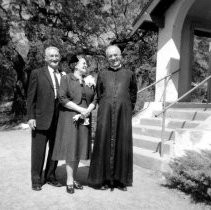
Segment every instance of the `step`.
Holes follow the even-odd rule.
[[[161,136],[162,129],[161,127],[151,126],[136,124],[137,125],[133,125],[133,134],[142,135],[144,135],[154,137],[160,138]],[[174,139],[174,130],[167,128],[166,127],[164,134],[164,139],[171,140],[169,139]]]
[[[167,118],[165,123],[167,128],[194,128],[199,125],[202,121],[190,121],[175,119],[171,119]],[[162,126],[162,118],[143,118],[141,119],[140,120],[140,124],[143,125],[158,126]]]
[[[203,103],[187,102],[179,102],[175,104],[171,107],[174,108],[181,108],[196,109],[211,109],[211,103]],[[167,106],[171,104],[172,103],[167,102],[166,105]]]
[[[165,171],[169,171],[170,169],[169,164],[168,166],[169,159],[167,156],[161,157],[160,157],[159,153],[155,153],[149,150],[144,149],[140,148],[134,146],[133,149],[133,158],[134,164],[139,166],[145,168],[153,170]]]
[[[160,146],[161,140],[162,139],[143,135],[142,135],[133,134],[133,145],[137,147],[144,148],[142,149],[147,149],[155,152],[160,150]],[[166,139],[163,150],[164,154],[170,154],[171,150],[171,146],[173,142],[174,141],[167,141]]]
[[[197,120],[201,121],[206,119],[209,116],[211,116],[211,111],[197,111],[181,109],[169,109],[166,113],[166,117],[169,118],[175,119],[192,120]],[[159,111],[153,111],[153,116],[155,116],[161,112]],[[162,114],[161,113],[158,117],[158,118],[162,118]]]

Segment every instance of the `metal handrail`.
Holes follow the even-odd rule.
[[[182,99],[184,98],[191,93],[196,89],[202,85],[211,78],[211,75],[209,76],[201,82],[199,84],[195,85],[195,87],[188,91],[179,98],[174,102],[167,106],[166,105],[166,96],[167,82],[167,78],[171,77],[174,74],[180,71],[180,69],[178,69],[178,70],[162,78],[148,86],[138,91],[137,93],[139,93],[143,91],[164,80],[164,85],[163,100],[162,111],[155,115],[155,117],[157,117],[162,114],[163,114],[162,121],[161,141],[159,145],[159,148],[156,149],[159,150],[161,158],[163,155],[164,145],[165,141],[164,136],[165,131],[165,127],[166,111],[171,107]]]
[[[149,88],[155,85],[163,80],[164,80],[169,77],[170,77],[176,73],[180,71],[180,69],[179,69],[175,71],[170,74],[169,74],[162,78],[151,84],[146,87],[145,87],[137,92],[138,95],[139,93],[144,91]]]
[[[163,101],[162,105],[163,109],[164,110],[166,106],[166,95],[167,81],[167,77],[168,79],[176,73],[177,73],[181,70],[179,69],[162,78],[153,83],[146,87],[138,91],[137,94],[144,91],[145,90],[160,82],[164,80],[164,88],[163,97]],[[160,154],[162,158],[163,155],[163,151],[164,139],[165,125],[165,121],[166,115],[165,117],[165,112],[163,113],[162,126],[161,139],[161,143],[159,144],[160,146]]]
[[[203,80],[203,81],[198,84],[193,88],[188,91],[179,98],[174,102],[169,105],[159,113],[154,116],[157,117],[165,112],[171,107],[181,100],[182,99],[184,98],[191,93],[196,89],[202,85],[206,82],[211,78],[211,75],[209,76]]]

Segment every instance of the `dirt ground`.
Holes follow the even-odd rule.
[[[161,174],[134,166],[134,182],[133,187],[128,188],[128,192],[123,192],[117,189],[112,192],[108,191],[101,191],[93,189],[86,185],[86,180],[89,168],[89,162],[84,162],[80,163],[80,167],[77,176],[78,180],[82,182],[85,185],[84,190],[78,190],[72,195],[66,193],[65,182],[65,169],[64,164],[60,161],[57,171],[57,178],[65,185],[60,188],[56,188],[49,185],[44,185],[42,191],[37,192],[31,190],[30,173],[30,150],[31,142],[29,129],[25,129],[21,130],[0,131],[0,210],[8,210],[19,209],[21,210],[30,209],[73,210],[126,210],[182,210],[194,210],[211,209],[211,207],[200,203],[195,204],[191,201],[190,197],[176,190],[171,190],[161,186],[161,184],[164,180]]]

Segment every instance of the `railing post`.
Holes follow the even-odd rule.
[[[166,106],[166,94],[167,82],[167,78],[165,78],[164,81],[164,88],[163,97],[162,108],[163,110],[162,123],[161,139],[161,143],[160,146],[161,144],[160,151],[160,156],[163,157],[164,145],[165,141],[164,137],[165,133],[165,128],[166,112],[165,110]]]

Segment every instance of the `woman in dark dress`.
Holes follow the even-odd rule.
[[[87,64],[84,58],[80,57],[75,67],[74,72],[62,77],[60,86],[59,91],[59,100],[62,106],[60,110],[57,129],[55,143],[52,160],[66,160],[67,183],[67,193],[74,193],[74,189],[83,189],[82,185],[74,180],[78,165],[81,159],[85,160],[89,158],[89,155],[91,143],[91,126],[89,122],[87,124],[87,117],[89,120],[91,111],[95,108],[94,94],[94,88],[85,84],[83,78],[86,73],[87,69]]]

